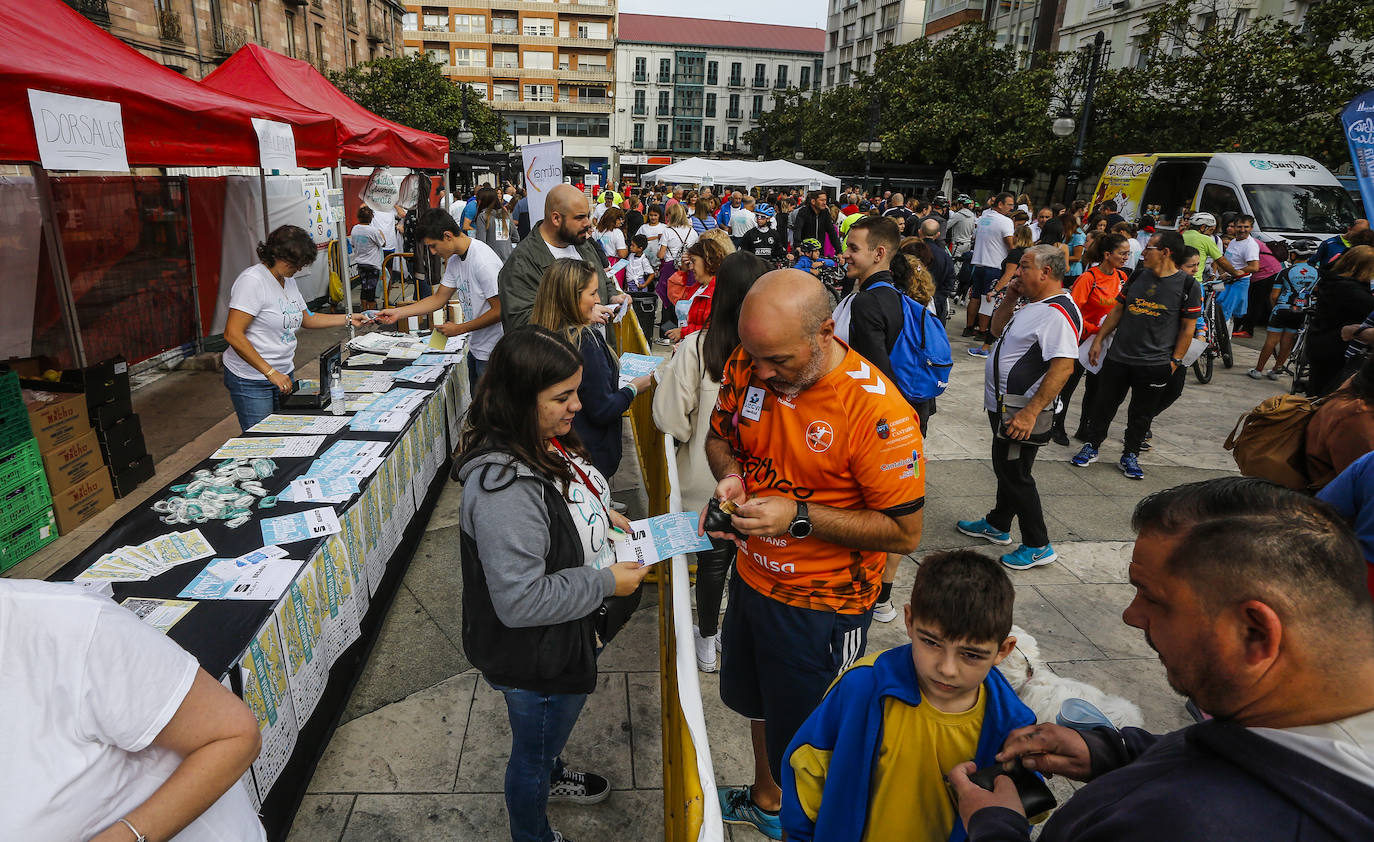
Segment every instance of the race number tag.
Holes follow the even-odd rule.
[[[750,386],[747,391],[741,414],[746,420],[759,421],[764,404],[765,393],[762,388]]]

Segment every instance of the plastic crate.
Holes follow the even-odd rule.
[[[7,489],[26,482],[37,476],[45,476],[41,456],[35,439],[31,438],[16,446],[0,452],[0,489]]]
[[[0,366],[0,410],[16,408],[22,411],[24,410],[19,379],[17,372],[7,366]]]
[[[0,524],[5,524],[18,522],[46,508],[51,508],[52,501],[45,475],[40,475],[0,492]]]
[[[57,539],[58,532],[52,508],[48,507],[30,517],[19,526],[0,535],[0,572],[5,571]]]

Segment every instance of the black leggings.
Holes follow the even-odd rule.
[[[720,608],[727,576],[737,553],[737,546],[731,541],[711,538],[712,549],[696,553],[696,596],[699,632],[704,637],[713,636],[718,630]]]

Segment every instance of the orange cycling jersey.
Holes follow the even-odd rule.
[[[924,466],[923,441],[912,409],[893,384],[863,357],[846,346],[842,364],[791,400],[779,397],[754,373],[752,359],[738,348],[725,366],[718,402],[711,420],[713,432],[731,445],[743,471],[747,493],[752,496],[783,495],[812,504],[852,510],[876,510],[897,517],[918,511],[924,505]],[[852,614],[867,612],[877,600],[886,553],[845,548],[814,536],[796,540],[787,534],[774,538],[750,536],[736,566],[741,576],[755,590],[781,603],[810,609]]]

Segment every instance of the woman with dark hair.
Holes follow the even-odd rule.
[[[472,237],[484,243],[494,251],[503,263],[509,258],[514,248],[511,236],[512,228],[511,215],[503,203],[501,193],[490,187],[482,187],[477,194],[477,213],[473,224]]]
[[[584,410],[576,416],[575,427],[590,456],[591,463],[606,477],[614,476],[622,457],[622,415],[637,395],[647,390],[653,382],[649,375],[640,376],[624,387],[619,386],[619,360],[591,320],[600,301],[597,272],[582,260],[559,258],[545,272],[533,305],[530,322],[562,336],[581,353],[583,372],[577,394]]]
[[[1040,245],[1053,245],[1059,248],[1066,258],[1066,265],[1068,264],[1069,250],[1065,242],[1064,223],[1057,217],[1050,220],[1042,225],[1040,235],[1035,244]]]
[[[716,403],[725,364],[739,343],[738,317],[744,298],[756,279],[770,270],[769,264],[749,252],[737,252],[724,258],[716,275],[709,319],[703,329],[685,337],[677,346],[670,360],[659,368],[653,402],[654,421],[660,430],[677,440],[676,457],[683,511],[701,511],[713,496],[716,482],[705,459],[704,444],[710,425],[711,411]],[[714,673],[717,668],[718,618],[726,575],[737,550],[733,542],[713,541],[712,551],[697,553],[697,603],[696,656],[700,670]]]
[[[1078,306],[1082,317],[1083,331],[1079,341],[1090,341],[1098,331],[1102,322],[1114,307],[1127,278],[1124,266],[1131,256],[1131,251],[1127,238],[1117,232],[1096,237],[1084,257],[1093,266],[1081,275],[1070,290],[1071,297]],[[1074,436],[1082,440],[1083,423],[1097,391],[1097,375],[1086,370],[1079,361],[1075,361],[1073,372],[1059,393],[1060,405],[1055,414],[1051,437],[1052,441],[1063,446],[1070,444],[1065,425],[1070,401],[1079,381],[1086,377],[1085,391],[1080,412],[1080,425]]]
[[[224,381],[241,426],[245,431],[273,412],[279,406],[280,396],[292,393],[296,332],[301,328],[330,328],[347,326],[350,318],[345,314],[329,315],[311,313],[299,291],[293,276],[316,261],[316,245],[304,228],[286,224],[273,231],[255,248],[259,262],[244,270],[233,282],[224,336],[229,346],[223,354]],[[360,314],[352,315],[353,326],[361,326],[367,319]],[[321,389],[328,389],[328,383],[321,383]]]
[[[1359,458],[1374,450],[1374,357],[1369,357],[1340,388],[1321,403],[1305,430],[1305,449],[1307,472],[1313,491],[1319,490]]]
[[[513,842],[546,842],[563,838],[549,826],[546,808],[550,798],[591,805],[607,798],[612,784],[600,775],[566,769],[559,756],[597,679],[596,654],[615,629],[605,625],[607,599],[635,595],[648,568],[616,561],[612,542],[618,530],[628,530],[629,522],[611,508],[607,480],[589,461],[572,425],[581,405],[578,394],[583,372],[581,354],[560,335],[529,324],[504,336],[494,350],[467,415],[454,474],[463,485],[461,508],[462,635],[465,655],[505,700],[511,729],[511,750],[504,778],[505,800]]]
[[[1322,269],[1315,290],[1316,296],[1315,313],[1307,338],[1307,354],[1312,366],[1308,393],[1313,396],[1327,394],[1339,385],[1346,362],[1347,338],[1343,337],[1342,330],[1363,315],[1374,312],[1374,292],[1370,291],[1374,278],[1374,246],[1356,246],[1349,249],[1328,269]]]
[[[716,228],[718,224],[713,214],[712,204],[709,199],[700,198],[693,204],[694,212],[690,220],[691,225],[698,235],[705,233]]]
[[[1086,234],[1080,227],[1077,215],[1072,213],[1065,213],[1059,218],[1062,224],[1065,243],[1068,250],[1069,265],[1065,280],[1065,287],[1071,287],[1074,281],[1083,271],[1082,255],[1087,239]]]
[[[610,207],[603,214],[597,224],[597,232],[595,236],[607,258],[612,263],[627,256],[628,248],[622,228],[624,216],[624,211],[616,207]]]

